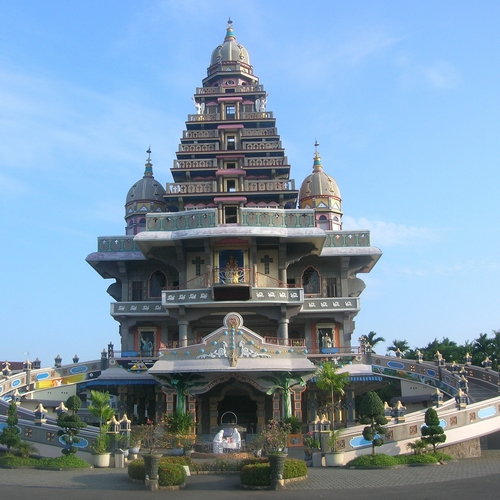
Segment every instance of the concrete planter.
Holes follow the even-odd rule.
[[[94,467],[99,468],[106,468],[110,466],[111,454],[112,453],[101,453],[99,454],[93,454],[93,463]]]
[[[344,465],[344,453],[342,452],[327,452],[329,453],[325,453],[325,465],[329,467],[340,467]]]

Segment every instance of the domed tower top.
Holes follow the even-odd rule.
[[[316,226],[329,230],[339,230],[343,227],[341,220],[342,216],[340,191],[334,178],[324,172],[320,156],[317,148],[319,145],[316,141],[315,146],[316,148],[314,158],[313,171],[309,176],[305,178],[301,186],[299,194],[299,205],[301,209],[315,209]]]
[[[147,150],[148,155],[143,178],[136,182],[129,190],[127,194],[125,208],[125,219],[127,222],[126,235],[133,235],[144,230],[146,225],[146,214],[149,212],[164,212],[166,208],[164,196],[166,192],[160,183],[154,179],[152,165],[150,156],[151,150]]]
[[[228,78],[234,77],[238,80],[237,74],[244,74],[244,78],[236,84],[254,84],[259,80],[253,76],[253,69],[250,62],[249,54],[246,48],[237,41],[234,33],[232,20],[229,18],[224,41],[213,50],[210,61],[210,65],[207,71],[208,76],[203,82],[204,86],[210,86],[223,85],[224,78]]]

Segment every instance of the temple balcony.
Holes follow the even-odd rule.
[[[295,191],[295,182],[293,179],[285,180],[261,180],[245,179],[243,183],[243,191],[231,191],[240,193],[249,192],[261,192],[284,191]],[[217,181],[207,181],[203,182],[194,182],[172,183],[167,183],[166,188],[167,194],[177,195],[182,194],[192,194],[215,193],[219,193]]]
[[[221,86],[213,87],[197,87],[196,92],[197,95],[218,94],[222,94],[226,92],[233,94],[236,93],[243,93],[264,92],[264,85],[236,85],[238,86],[226,87]]]
[[[284,166],[288,166],[288,160],[286,156],[272,157],[267,157],[244,157],[244,167],[265,167]]]
[[[253,120],[274,119],[273,112],[263,111],[265,112],[240,112],[238,115],[229,117],[229,116],[224,119],[220,113],[189,114],[187,122],[215,122],[219,121],[232,122],[236,122],[242,120]]]
[[[167,194],[187,194],[210,193],[217,193],[217,181],[206,181],[204,182],[196,182],[174,183],[167,183],[166,188]]]
[[[209,143],[183,144],[180,144],[178,148],[178,153],[197,152],[211,152],[219,150],[219,142],[211,142]]]
[[[158,299],[157,301],[141,301],[119,302],[111,302],[111,316],[115,317],[126,316],[153,316],[157,314],[164,315],[166,311]]]
[[[217,168],[218,160],[214,158],[215,159],[201,159],[179,160],[173,160],[173,169],[191,169],[210,168],[214,169]]]
[[[278,132],[276,127],[267,127],[265,128],[245,128],[241,130],[242,137],[257,137],[274,136],[278,136]]]
[[[243,150],[278,150],[282,149],[281,141],[256,141],[254,142],[243,142]]]
[[[304,299],[304,303],[301,310],[301,313],[310,314],[341,312],[359,312],[360,308],[360,299],[356,297],[319,297],[309,298],[310,297]]]
[[[219,130],[184,130],[183,133],[183,138],[188,139],[197,139],[218,138],[219,136]]]

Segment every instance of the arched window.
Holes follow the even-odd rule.
[[[329,222],[326,216],[325,215],[321,215],[318,219],[318,227],[324,230],[328,230],[329,228]]]
[[[162,289],[166,286],[167,280],[165,274],[157,269],[151,276],[149,282],[149,297],[152,298],[161,297],[161,293]]]
[[[303,272],[302,279],[302,285],[304,289],[305,294],[320,294],[320,277],[317,271],[314,268],[310,267]]]
[[[138,227],[137,232],[141,232],[145,230],[146,228],[146,218],[142,218],[139,220],[139,224]]]

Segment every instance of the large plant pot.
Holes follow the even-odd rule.
[[[283,478],[284,474],[284,466],[287,455],[286,453],[272,453],[268,454],[269,464],[270,462],[271,489],[277,490],[284,489],[284,482]]]
[[[102,453],[98,454],[93,454],[93,463],[94,467],[99,468],[105,468],[110,466],[111,453]]]
[[[150,480],[158,480],[158,472],[160,460],[163,454],[144,454],[143,456],[145,468],[145,473],[146,477]]]
[[[325,453],[325,465],[329,467],[340,467],[344,465],[344,453],[342,452],[327,452],[329,453]]]

